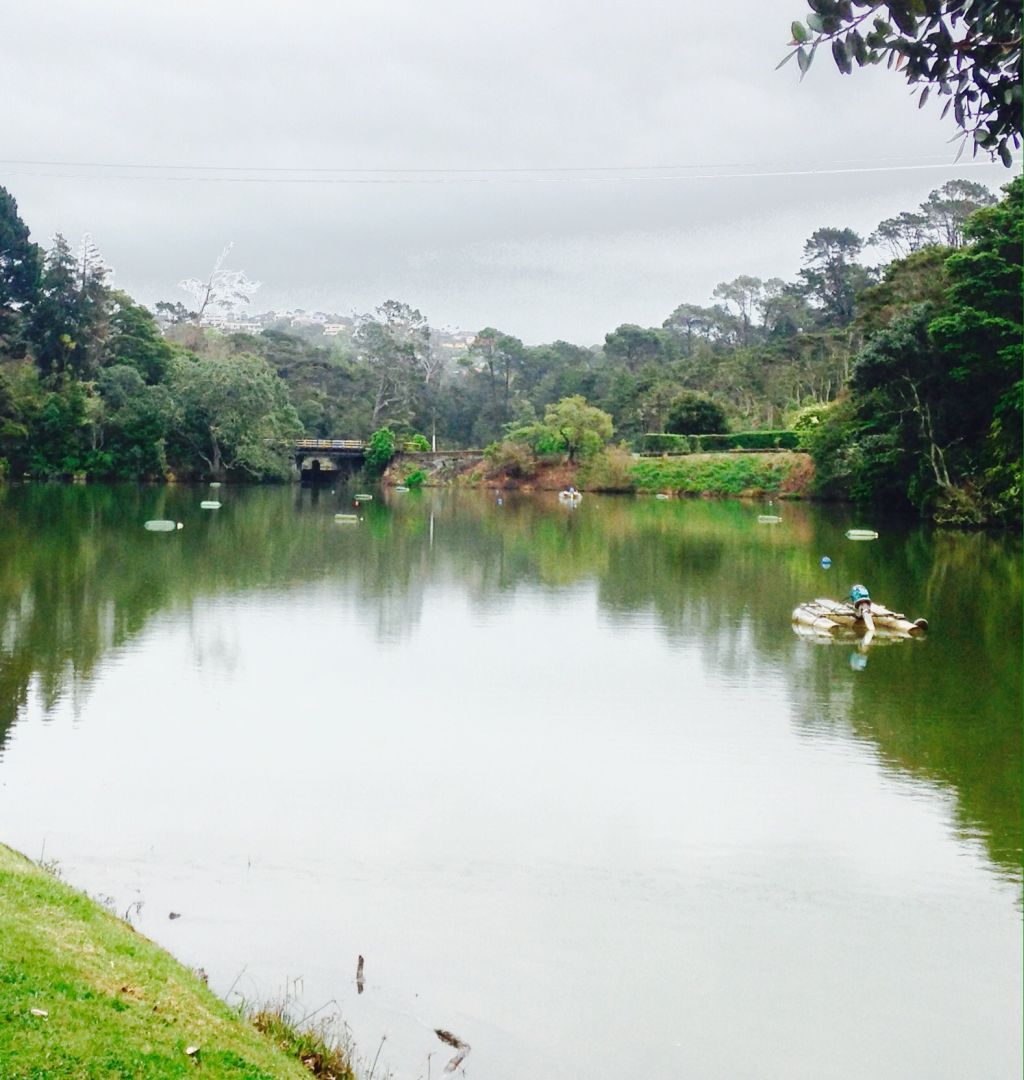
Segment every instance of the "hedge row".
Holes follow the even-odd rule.
[[[760,450],[797,449],[799,445],[799,432],[785,430],[770,430],[709,435],[679,435],[664,433],[649,433],[641,436],[640,452],[673,453],[692,453],[737,450]]]

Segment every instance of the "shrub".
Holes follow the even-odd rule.
[[[383,473],[395,452],[395,435],[389,428],[380,428],[371,435],[364,453],[365,469],[370,476],[378,476]]]
[[[810,449],[813,444],[815,436],[834,410],[835,402],[812,404],[801,409],[794,415],[790,424],[790,428],[798,433],[800,449]]]
[[[428,478],[426,472],[421,469],[416,469],[406,475],[403,481],[404,485],[410,488],[417,488],[422,486]]]
[[[631,471],[634,463],[631,453],[624,447],[610,447],[600,453],[584,461],[579,468],[578,481],[582,488],[593,491],[630,491],[634,489],[635,482]]]
[[[698,441],[701,452],[712,452],[719,450],[745,449],[752,450],[796,449],[799,445],[799,437],[796,432],[784,430],[768,430],[766,431],[740,432],[723,435],[703,435],[693,438],[691,442]]]
[[[684,435],[723,434],[729,431],[725,411],[720,405],[708,396],[690,391],[684,391],[675,397],[669,406],[666,424],[666,432]]]
[[[641,451],[677,453],[729,451],[742,449],[757,450],[798,449],[801,445],[799,432],[785,430],[762,431],[688,436],[665,433],[648,433],[641,437]]]
[[[528,478],[536,472],[537,460],[524,443],[509,439],[499,442],[495,442],[486,447],[484,453],[488,466],[488,471],[491,475],[503,472],[513,478]]]
[[[640,442],[640,450],[645,452],[678,453],[691,453],[691,446],[690,439],[684,435],[665,433],[647,433],[642,436]]]

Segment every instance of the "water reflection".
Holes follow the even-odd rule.
[[[624,632],[641,624],[696,650],[703,664],[736,681],[782,676],[789,687],[793,724],[811,737],[839,732],[874,745],[886,767],[955,792],[957,825],[963,836],[983,838],[993,863],[1019,879],[1021,868],[1020,545],[1009,536],[940,532],[883,520],[876,544],[850,544],[842,536],[853,520],[841,509],[785,505],[778,526],[757,525],[758,506],[736,502],[688,502],[589,497],[570,513],[552,495],[505,495],[500,503],[490,493],[410,492],[364,504],[356,527],[336,526],[333,514],[352,510],[352,492],[294,488],[221,489],[222,508],[214,514],[198,508],[203,492],[188,488],[0,487],[0,526],[5,552],[0,568],[0,752],[34,688],[45,716],[67,695],[82,695],[105,660],[138,636],[161,611],[192,614],[195,664],[230,668],[239,662],[231,629],[207,620],[205,600],[342,582],[364,633],[383,643],[400,643],[418,630],[428,588],[441,585],[460,594],[485,622],[498,597],[520,588],[543,589],[556,603],[584,582],[594,588],[602,620]],[[793,637],[788,615],[796,602],[819,595],[841,596],[853,580],[867,580],[875,597],[932,623],[928,639],[872,651],[868,669],[851,671],[850,648],[820,647]],[[142,528],[148,518],[182,521],[183,530],[157,535]]]

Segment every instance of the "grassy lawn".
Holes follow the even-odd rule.
[[[269,1039],[213,994],[201,980],[162,949],[84,895],[59,881],[12,850],[0,844],[0,1077],[4,1080],[105,1080],[197,1077],[240,1080],[309,1080],[311,1072],[294,1057],[289,1058]],[[319,1075],[345,1077],[352,1075],[332,1069]]]
[[[734,495],[758,492],[804,494],[803,475],[810,465],[805,455],[789,454],[752,454],[722,453],[647,458],[635,463],[630,471],[638,491],[658,491],[685,494]]]

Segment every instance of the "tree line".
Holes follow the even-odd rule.
[[[659,326],[621,325],[590,347],[559,341],[533,346],[497,327],[482,327],[464,352],[442,347],[423,313],[394,299],[359,319],[351,333],[327,341],[281,327],[258,334],[221,334],[203,326],[202,314],[247,303],[256,284],[217,263],[209,279],[185,282],[197,310],[173,301],[156,305],[162,322],[110,282],[110,270],[88,236],[76,251],[59,235],[45,251],[32,241],[11,194],[0,187],[0,466],[14,476],[86,475],[103,479],[236,474],[264,479],[287,475],[286,443],[297,435],[365,438],[382,427],[447,447],[487,446],[514,432],[537,432],[552,408],[576,398],[610,416],[616,439],[632,442],[649,432],[705,433],[802,425],[819,464],[824,492],[908,503],[930,513],[939,502],[985,504],[980,516],[999,515],[1019,474],[1018,408],[1012,404],[1020,350],[1011,348],[1019,315],[1019,181],[1009,185],[1001,203],[983,186],[955,179],[934,192],[917,208],[882,222],[866,240],[849,228],[819,228],[805,242],[801,268],[793,281],[744,275],[716,286],[708,304],[680,303]],[[885,249],[892,261],[875,267],[862,260],[866,249]],[[1004,261],[1002,293],[991,289],[995,257]],[[917,373],[894,378],[901,364]]]

